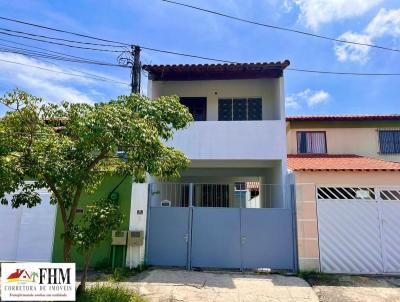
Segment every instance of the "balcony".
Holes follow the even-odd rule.
[[[188,128],[176,132],[172,140],[168,141],[168,145],[176,148],[182,151],[192,160],[232,160],[236,159],[245,160],[262,160],[281,159],[286,157],[286,141],[285,124],[283,120],[262,120],[260,121],[216,121],[192,122]]]

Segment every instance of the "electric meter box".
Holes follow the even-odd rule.
[[[127,239],[127,231],[113,230],[112,233],[112,245],[118,245],[122,246],[126,245]]]
[[[144,239],[144,232],[142,231],[129,231],[128,236],[128,245],[131,246],[139,246],[143,245]]]

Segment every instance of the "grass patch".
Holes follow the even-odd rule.
[[[96,286],[85,289],[87,290],[79,296],[76,301],[79,302],[111,302],[109,301],[118,302],[147,302],[147,300],[138,294],[134,292],[124,288],[108,286]]]
[[[337,275],[331,274],[326,274],[313,271],[302,271],[297,274],[297,276],[303,279],[313,286],[316,285],[337,285],[339,281],[338,282],[339,278]]]

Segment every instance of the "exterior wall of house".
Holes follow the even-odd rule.
[[[119,199],[120,209],[124,216],[123,220],[120,227],[121,230],[128,230],[129,226],[129,216],[131,205],[132,177],[127,177],[116,190],[115,192],[119,193]],[[95,200],[107,197],[112,190],[122,181],[123,177],[117,176],[107,176],[94,194],[90,194],[84,193],[81,198],[79,204],[79,208],[84,208]],[[109,236],[96,249],[92,256],[90,263],[90,267],[108,267],[111,263],[111,230]],[[63,225],[60,212],[58,209],[53,251],[53,262],[63,262],[63,239],[62,241]],[[77,267],[82,267],[83,261],[81,254],[75,249],[73,249],[72,256],[72,260],[76,263]],[[122,265],[123,262],[122,257],[122,247],[116,247],[116,264]],[[80,214],[77,214],[77,219],[79,219]]]
[[[400,172],[382,171],[372,171],[368,172],[352,171],[347,172],[333,171],[317,172],[315,171],[309,172],[295,171],[296,183],[297,226],[298,234],[298,248],[300,269],[304,271],[311,270],[319,271],[319,256],[318,233],[317,208],[316,199],[316,186],[332,185],[345,186],[343,185],[358,186],[363,186],[367,185],[376,186],[398,186],[400,183]]]
[[[375,122],[290,122],[289,130],[287,133],[287,148],[288,154],[297,154],[297,131],[325,131],[326,133],[327,150],[328,154],[354,154],[382,159],[392,161],[396,161],[400,162],[400,154],[379,154],[379,146],[378,129],[400,129],[400,121],[387,122],[381,121],[377,121]]]
[[[262,120],[277,120],[284,119],[283,86],[283,78],[272,78],[270,79],[213,80],[191,81],[149,81],[148,92],[149,90],[149,97],[154,98],[165,95],[177,95],[180,97],[207,97],[207,121],[218,121],[218,98],[261,97],[263,111]]]
[[[279,160],[280,177],[273,180],[278,184],[285,184],[286,168],[286,145],[284,95],[284,82],[283,77],[279,78],[228,80],[176,81],[149,81],[148,86],[149,97],[154,98],[165,95],[177,95],[181,97],[207,97],[207,122],[194,122],[187,128],[176,132],[173,139],[166,143],[182,151],[192,160],[198,161],[216,160],[220,161],[229,160]],[[262,121],[218,121],[218,98],[239,98],[242,97],[262,97]],[[209,166],[213,168],[213,163]]]

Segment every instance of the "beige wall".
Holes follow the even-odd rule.
[[[271,79],[256,79],[234,80],[214,80],[192,81],[149,81],[149,97],[154,98],[165,95],[177,95],[180,97],[207,97],[207,120],[212,121],[218,120],[218,98],[225,98],[250,97],[261,97],[263,110],[262,119],[267,120],[274,120],[283,119],[285,115],[284,111],[283,78],[273,78]]]
[[[385,160],[396,161],[400,161],[400,154],[390,155],[383,155],[379,154],[379,147],[378,128],[329,128],[325,127],[317,128],[312,128],[305,127],[303,128],[290,129],[287,134],[287,146],[288,154],[297,154],[297,140],[296,131],[326,131],[327,150],[328,154],[355,154],[365,156],[373,157]]]
[[[299,261],[300,269],[305,271],[310,270],[319,270],[319,257],[318,234],[318,228],[316,206],[316,192],[315,187],[325,185],[340,185],[363,186],[367,185],[374,186],[400,186],[400,172],[381,171],[367,172],[359,172],[355,171],[347,172],[299,172],[295,172],[296,180],[296,196],[297,218],[298,242]]]

